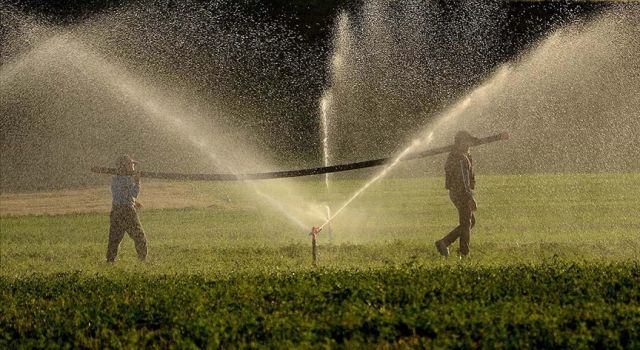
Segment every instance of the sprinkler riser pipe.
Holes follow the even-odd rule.
[[[312,246],[312,260],[313,266],[317,266],[317,240],[315,236],[312,236],[312,242],[311,240]]]
[[[322,231],[322,227],[312,227],[310,232],[309,235],[311,236],[312,250],[312,255],[313,265],[316,266],[317,262],[317,235]]]

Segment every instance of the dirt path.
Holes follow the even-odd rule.
[[[103,187],[77,190],[64,190],[48,192],[24,193],[0,194],[0,216],[46,215],[97,212],[108,212],[111,207],[111,193],[108,185]],[[140,200],[147,209],[198,207],[208,207],[219,205],[220,200],[208,193],[197,192],[181,183],[157,182],[143,183]]]

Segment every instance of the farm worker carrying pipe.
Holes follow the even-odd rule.
[[[116,164],[117,174],[112,177],[112,182],[111,186],[112,194],[112,209],[110,215],[110,222],[109,237],[107,253],[107,262],[112,263],[115,261],[118,251],[119,246],[124,236],[126,231],[134,241],[137,254],[140,260],[145,260],[147,255],[147,244],[146,237],[138,216],[137,210],[142,208],[142,204],[136,200],[140,191],[140,177],[135,170],[137,162],[127,155],[123,155],[118,158]]]
[[[474,137],[469,133],[465,131],[459,131],[454,138],[454,146],[449,154],[445,164],[445,186],[449,193],[449,197],[458,211],[459,225],[441,239],[435,242],[435,246],[438,252],[444,257],[448,257],[449,253],[448,247],[458,238],[460,242],[460,255],[464,257],[469,256],[470,232],[476,221],[474,213],[477,209],[477,204],[474,197],[473,191],[475,188],[475,176],[473,166],[473,161],[470,152],[470,147],[480,144],[481,139]],[[507,140],[509,136],[508,132],[499,134],[501,140]]]

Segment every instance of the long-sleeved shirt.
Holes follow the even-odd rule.
[[[136,183],[131,176],[126,176],[118,175],[112,177],[112,182],[111,186],[112,194],[112,204],[115,206],[134,206],[136,200],[140,190],[140,185]]]
[[[470,154],[457,151],[453,151],[449,155],[446,162],[445,167],[446,180],[445,187],[452,192],[471,195],[472,191],[475,187],[475,178],[473,168],[473,162]]]

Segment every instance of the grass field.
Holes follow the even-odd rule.
[[[109,197],[108,188],[40,194],[5,194],[1,195],[0,347],[50,347],[54,345],[78,347],[227,347],[232,346],[319,347],[323,346],[509,348],[640,348],[640,271],[637,254],[640,249],[640,218],[637,214],[640,195],[640,174],[576,174],[566,175],[478,176],[478,222],[472,233],[471,258],[460,262],[453,245],[450,259],[438,257],[432,243],[455,226],[457,217],[439,178],[387,179],[371,187],[332,222],[332,236],[325,230],[320,234],[318,267],[312,267],[309,231],[295,224],[262,197],[243,190],[246,186],[235,183],[145,183],[141,197],[147,208],[139,213],[149,239],[150,257],[146,263],[137,262],[131,238],[125,237],[115,266],[104,263],[107,242]],[[330,196],[316,180],[298,183],[307,197],[335,208],[364,183],[357,180],[333,181]],[[293,194],[285,191],[271,195],[288,204]],[[323,224],[305,217],[305,226]]]

